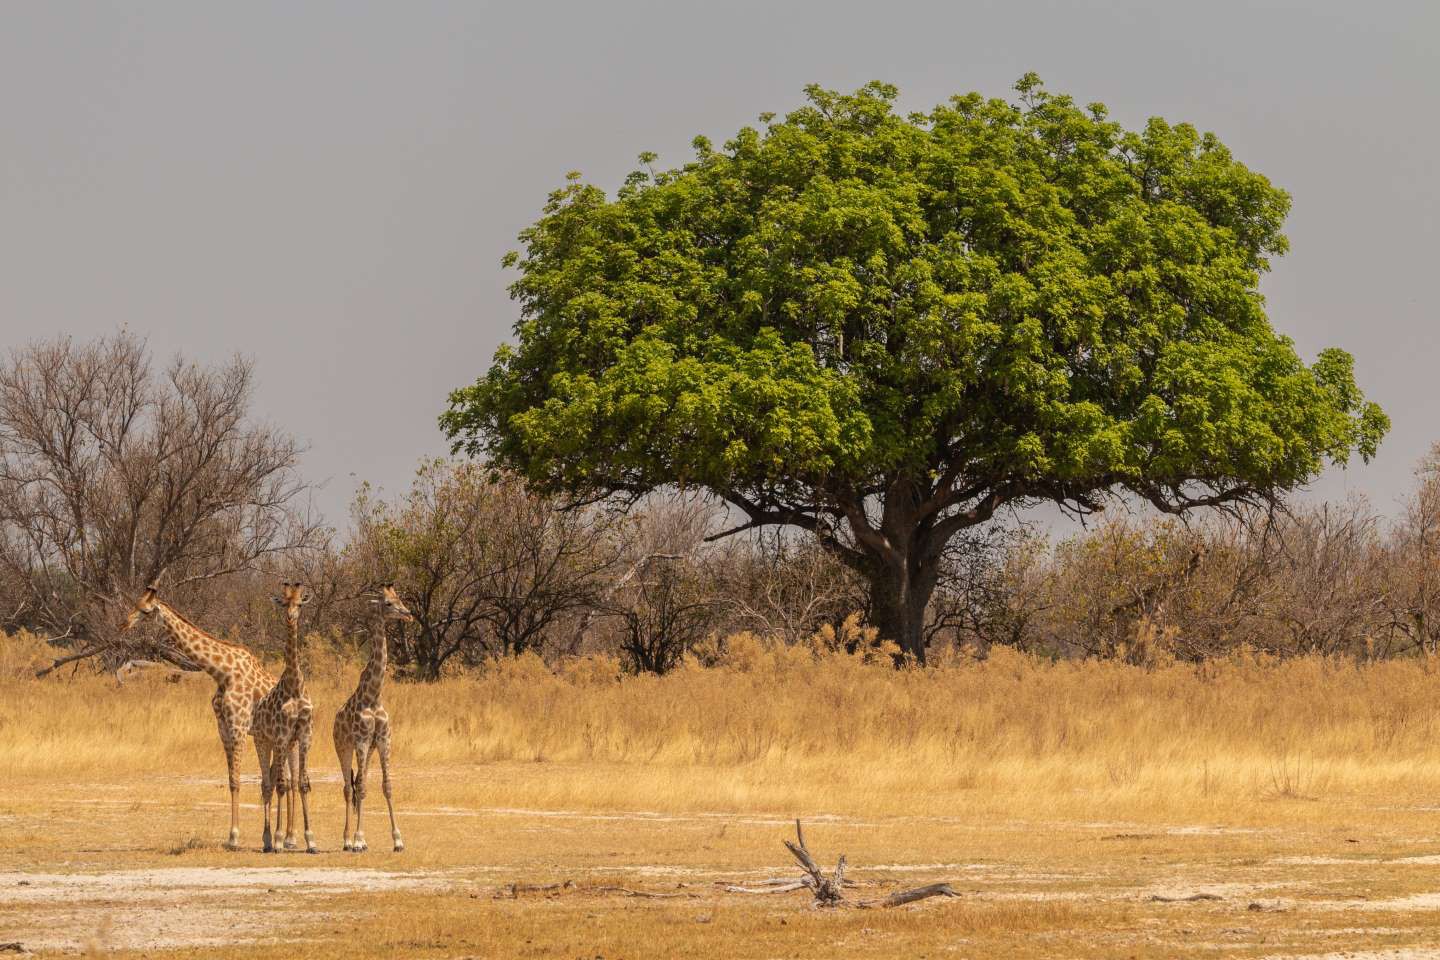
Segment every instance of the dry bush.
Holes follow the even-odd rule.
[[[1382,610],[1382,626],[1376,633],[1379,655],[1421,651],[1432,655],[1440,651],[1440,445],[1436,445],[1421,463],[1417,471],[1417,488],[1405,504],[1403,513],[1388,535],[1381,564],[1378,603]]]
[[[702,500],[687,495],[653,499],[625,523],[623,545],[626,570],[606,591],[600,608],[614,645],[628,668],[636,672],[664,673],[671,669],[714,628],[722,606],[712,578],[705,573],[706,538],[712,527],[715,512]]]
[[[623,553],[608,513],[591,509],[566,510],[560,502],[529,492],[519,479],[475,464],[437,460],[423,463],[408,494],[395,504],[377,500],[364,488],[353,507],[354,531],[339,563],[337,575],[350,581],[352,593],[368,582],[393,579],[416,621],[399,632],[394,648],[395,660],[421,679],[436,680],[453,658],[472,665],[492,656],[517,655],[542,647],[548,632],[597,603],[600,592]]]
[[[1032,588],[1031,575],[1046,544],[1029,528],[1012,517],[979,530],[965,531],[950,541],[941,557],[939,578],[927,612],[924,635],[928,647],[971,647],[984,652],[993,642],[1028,650],[1031,620],[1044,609],[1045,601]]]
[[[1009,595],[1002,607],[1020,629],[992,634],[991,641],[1067,657],[1150,657],[1160,652],[1197,663],[1243,646],[1285,656],[1312,654],[1375,655],[1378,639],[1392,637],[1398,617],[1389,601],[1396,564],[1378,517],[1362,498],[1335,504],[1307,505],[1283,512],[1243,511],[1187,520],[1119,515],[1038,555],[1016,551],[1007,560]],[[1383,650],[1399,649],[1387,641]]]
[[[793,643],[801,641],[825,625],[838,626],[848,615],[867,606],[866,587],[853,570],[809,537],[789,536],[775,531],[749,539],[726,540],[707,561],[721,605],[724,628],[731,631],[746,630],[769,636],[780,636]]]
[[[179,357],[157,372],[144,341],[122,333],[80,345],[65,337],[17,349],[0,367],[0,575],[10,607],[0,612],[9,625],[25,625],[90,646],[111,642],[120,616],[146,584],[159,580],[176,601],[201,615],[218,608],[225,577],[237,577],[313,543],[317,527],[300,509],[307,486],[295,470],[299,450],[292,438],[251,418],[252,366],[241,358],[216,367],[200,367]],[[166,656],[163,646],[139,652]]]

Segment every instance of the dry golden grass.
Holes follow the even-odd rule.
[[[132,938],[150,920],[117,871],[154,871],[201,925],[210,914],[234,942],[223,955],[293,955],[297,938],[314,957],[339,956],[351,931],[365,944],[355,956],[830,956],[846,950],[873,956],[1244,956],[1318,954],[1362,944],[1422,944],[1440,915],[1433,804],[1440,791],[1436,664],[1399,660],[1365,665],[1319,659],[1267,662],[1246,656],[1204,667],[1042,662],[1007,652],[915,670],[733,637],[718,667],[623,679],[613,661],[583,660],[554,671],[530,657],[432,685],[390,683],[385,696],[396,727],[397,800],[408,851],[352,857],[334,851],[342,812],[328,721],[353,684],[358,665],[317,655],[310,690],[318,708],[314,808],[324,855],[268,857],[219,850],[228,808],[206,677],[152,671],[124,685],[83,673],[31,678],[46,652],[30,638],[0,640],[0,846],[0,871],[117,876],[103,899],[64,895],[7,903],[0,873],[0,933],[11,910],[22,934],[69,925],[87,930],[99,949],[168,942]],[[810,912],[801,896],[755,897],[721,894],[713,883],[788,872],[779,842],[793,816],[807,818],[812,845],[827,861],[843,850],[875,889],[949,878],[966,897],[895,911]],[[218,868],[353,869],[356,865],[435,881],[423,889],[370,888],[346,875],[321,888],[283,890],[289,879],[258,876],[243,890],[218,895],[184,870]],[[575,889],[495,900],[504,883],[567,880]],[[257,788],[247,782],[243,841],[258,848]],[[366,817],[373,840],[386,832],[376,770]],[[595,889],[608,884],[685,896],[653,901]],[[1168,904],[1149,897],[1213,890],[1222,900]]]
[[[1050,663],[999,649],[984,663],[965,660],[907,672],[842,654],[824,656],[733,637],[720,668],[684,668],[664,677],[622,677],[615,663],[587,658],[553,671],[534,656],[504,661],[486,671],[429,685],[389,683],[384,697],[396,720],[397,754],[407,766],[426,768],[520,762],[594,768],[596,776],[570,778],[538,795],[523,783],[500,795],[472,796],[463,781],[436,786],[450,796],[499,804],[558,804],[579,808],[736,811],[824,808],[834,813],[887,815],[962,814],[976,808],[1119,808],[1176,816],[1254,809],[1275,798],[1322,799],[1440,795],[1440,676],[1430,660],[1395,660],[1364,665],[1318,658],[1268,662],[1246,656],[1197,668],[1175,664],[1147,670],[1107,661]],[[31,666],[45,655],[33,640],[12,637],[0,650],[0,769],[39,779],[185,772],[219,774],[223,766],[208,706],[209,678],[152,671],[119,688],[110,677],[83,674],[31,680]],[[328,721],[353,684],[359,666],[329,659],[311,668],[310,686],[319,716],[313,767],[334,771]]]

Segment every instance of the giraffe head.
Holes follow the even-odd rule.
[[[298,582],[282,582],[282,590],[280,596],[273,596],[272,600],[284,609],[287,622],[293,626],[299,623],[300,607],[310,602],[312,596],[302,583]]]
[[[156,603],[159,588],[154,584],[150,584],[145,590],[128,615],[121,633],[130,629],[142,618],[153,616],[158,609]]]
[[[413,616],[399,597],[394,588],[394,582],[379,585],[377,595],[370,601],[378,605],[383,620],[398,620],[402,622],[413,622]]]

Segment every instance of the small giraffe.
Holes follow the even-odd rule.
[[[389,765],[391,736],[389,716],[379,700],[387,662],[386,626],[390,619],[408,623],[414,619],[395,591],[393,583],[381,585],[377,598],[370,599],[378,608],[370,658],[360,677],[358,687],[335,717],[333,739],[342,770],[342,780],[346,809],[343,845],[345,850],[360,852],[368,850],[361,823],[361,814],[369,759],[373,751],[379,753],[383,791],[389,810],[395,852],[405,849],[395,820]],[[353,837],[350,828],[351,807],[356,815]]]
[[[230,796],[230,830],[227,849],[239,849],[239,747],[250,733],[255,706],[275,682],[251,653],[240,646],[222,641],[201,630],[157,597],[158,587],[152,585],[147,587],[127,619],[123,630],[129,630],[143,617],[158,616],[169,632],[174,645],[183,656],[199,665],[218,684],[212,703],[227,761]]]
[[[279,832],[282,806],[286,808],[284,849],[295,849],[295,793],[300,793],[307,853],[319,852],[309,822],[308,803],[310,789],[307,758],[312,736],[313,705],[306,693],[301,660],[301,644],[299,627],[300,607],[310,602],[311,596],[301,583],[283,582],[281,596],[272,597],[275,603],[284,608],[288,632],[284,671],[279,680],[256,707],[252,729],[262,773],[262,798],[265,815],[263,846],[265,852],[274,852],[270,828],[269,806],[270,788],[276,791],[275,819],[277,836]],[[290,766],[289,791],[284,770],[287,760]]]

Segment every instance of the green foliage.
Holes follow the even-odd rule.
[[[576,178],[556,192],[507,262],[521,273],[510,290],[522,309],[515,346],[502,347],[489,374],[453,395],[442,426],[457,445],[515,468],[539,484],[582,492],[640,491],[680,481],[775,501],[813,489],[881,492],[897,474],[923,479],[951,470],[964,480],[1052,499],[1121,485],[1152,492],[1193,482],[1280,492],[1312,478],[1326,461],[1373,454],[1388,421],[1356,388],[1348,354],[1328,349],[1309,367],[1269,324],[1257,286],[1272,257],[1284,252],[1288,195],[1242,164],[1212,135],[1154,118],[1137,133],[1108,120],[1104,108],[1047,93],[1030,74],[1018,84],[1019,103],[964,94],[924,115],[898,116],[893,87],[873,82],[848,96],[810,86],[807,105],[758,129],[745,127],[720,149],[697,137],[695,159],[676,170],[632,173],[614,199]]]

